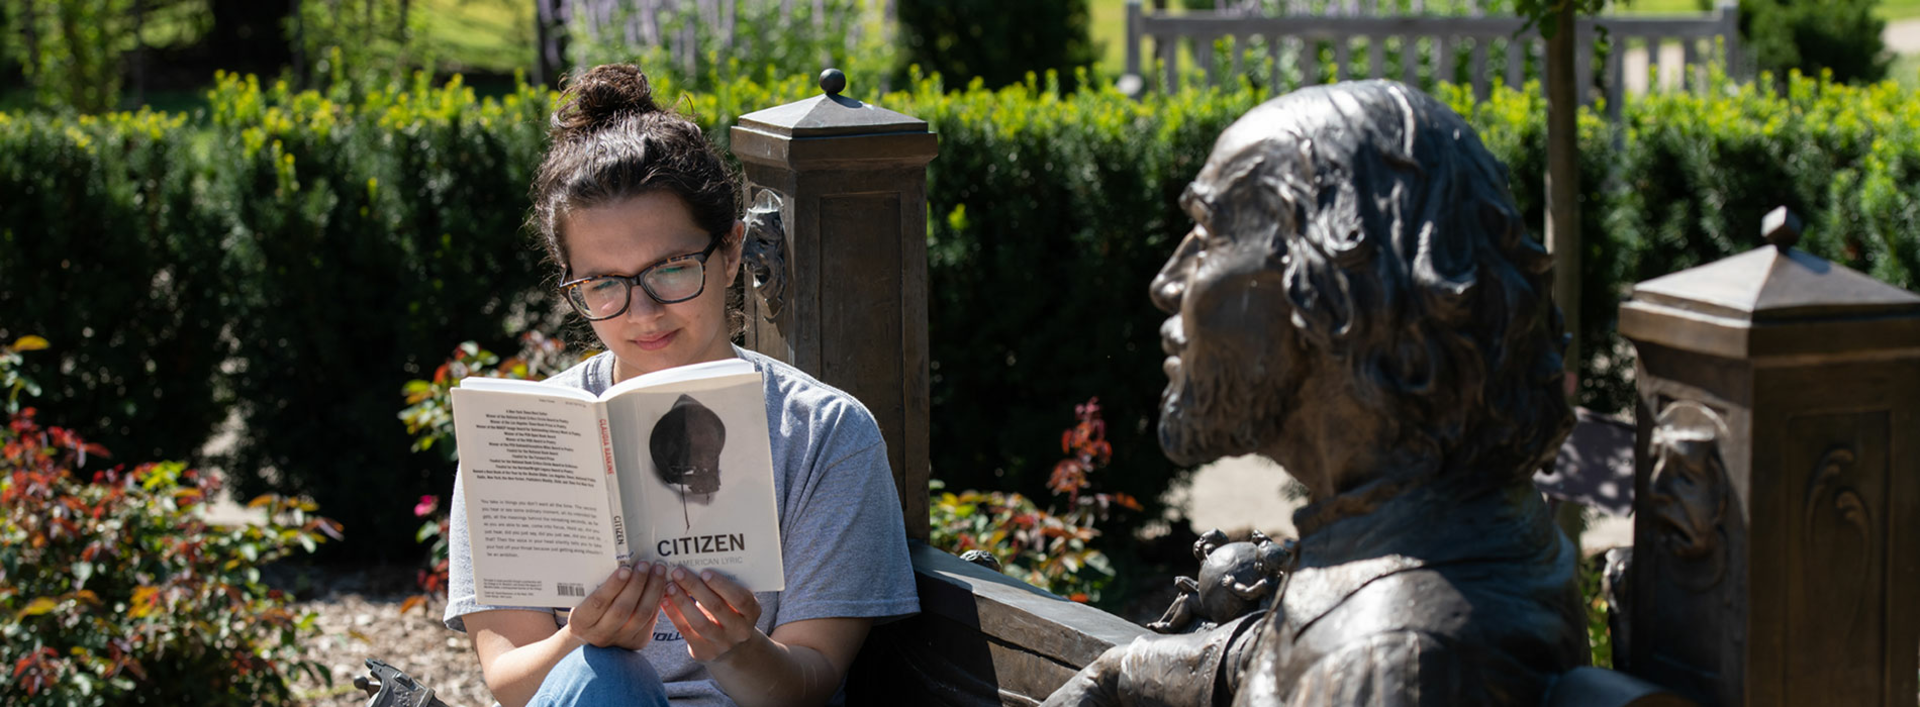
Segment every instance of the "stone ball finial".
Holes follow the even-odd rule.
[[[1780,206],[1767,214],[1762,220],[1762,232],[1765,239],[1782,251],[1787,250],[1796,245],[1802,234],[1803,224],[1799,217],[1785,206]]]
[[[836,96],[845,90],[847,82],[844,72],[836,68],[829,68],[821,72],[819,79],[819,85],[828,96]]]

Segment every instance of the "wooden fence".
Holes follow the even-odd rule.
[[[1517,16],[1489,14],[1481,1],[1462,4],[1420,0],[1269,0],[1265,3],[1219,3],[1220,9],[1177,14],[1144,11],[1139,0],[1128,0],[1124,91],[1178,90],[1182,75],[1181,56],[1190,56],[1207,81],[1215,85],[1228,79],[1263,82],[1278,91],[1330,81],[1358,78],[1393,78],[1428,89],[1442,79],[1471,84],[1476,96],[1486,98],[1495,79],[1518,89],[1529,77],[1544,76],[1544,40]],[[1584,77],[1583,104],[1604,95],[1608,113],[1616,118],[1626,86],[1627,55],[1644,53],[1651,87],[1689,91],[1705,85],[1711,65],[1738,79],[1750,74],[1740,46],[1737,5],[1724,1],[1715,12],[1694,16],[1605,17],[1577,22],[1576,77]],[[1143,69],[1142,42],[1150,37],[1160,63],[1158,86]],[[1678,71],[1661,69],[1678,58]],[[1597,53],[1604,70],[1593,71]],[[1603,46],[1595,43],[1602,35],[1611,40]]]

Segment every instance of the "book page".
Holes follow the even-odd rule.
[[[745,372],[669,383],[640,390],[628,388],[604,402],[613,427],[614,457],[621,476],[621,508],[633,537],[630,547],[636,560],[679,565],[695,571],[710,569],[725,573],[753,591],[776,591],[785,588],[763,379],[748,363]]]
[[[634,377],[611,387],[600,396],[601,400],[612,399],[630,391],[643,390],[664,390],[671,388],[683,390],[690,385],[706,387],[726,384],[724,380],[727,376],[759,375],[751,362],[736,357],[719,360],[685,365],[661,370]]]
[[[617,565],[610,506],[604,479],[610,469],[600,440],[601,417],[595,403],[569,395],[548,395],[546,391],[511,392],[463,385],[453,391],[455,423],[477,594],[482,605],[573,607],[611,574]]]

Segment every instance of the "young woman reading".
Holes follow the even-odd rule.
[[[695,123],[655,104],[647,78],[635,66],[607,64],[572,80],[552,117],[551,145],[533,185],[533,222],[560,274],[560,294],[588,322],[605,350],[548,381],[597,393],[630,377],[681,365],[740,357],[763,372],[784,560],[785,591],[755,594],[720,573],[657,563],[620,568],[563,619],[549,609],[478,605],[475,597],[462,491],[453,493],[450,600],[443,619],[449,627],[469,633],[489,688],[503,705],[820,705],[836,699],[844,676],[872,622],[914,613],[919,608],[883,440],[870,413],[855,399],[785,364],[731,345],[741,314],[726,304],[727,287],[740,271],[743,235],[738,184]]]

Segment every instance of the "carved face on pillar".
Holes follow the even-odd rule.
[[[1699,591],[1716,584],[1724,574],[1726,562],[1724,521],[1727,499],[1727,476],[1719,445],[1727,437],[1726,426],[1720,415],[1702,403],[1682,400],[1665,406],[1656,419],[1649,447],[1656,460],[1648,482],[1649,502],[1659,530],[1652,544],[1673,555],[1673,563],[1668,572],[1682,586]]]
[[[1564,341],[1559,314],[1550,300],[1551,258],[1527,232],[1507,188],[1506,171],[1459,116],[1432,98],[1392,82],[1365,81],[1299,90],[1256,107],[1226,130],[1181,202],[1196,224],[1152,284],[1152,298],[1172,316],[1161,329],[1169,383],[1162,400],[1160,439],[1170,459],[1193,465],[1223,456],[1260,451],[1285,466],[1319,496],[1338,493],[1383,476],[1465,472],[1519,478],[1549,459],[1572,424],[1559,384]]]

